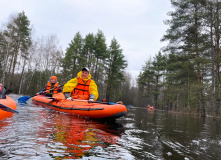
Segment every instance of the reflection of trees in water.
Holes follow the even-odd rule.
[[[1,135],[1,130],[4,130],[4,127],[8,126],[9,123],[6,121],[0,121],[0,133]],[[0,150],[0,158],[6,155],[6,153],[5,152]],[[7,140],[5,139],[6,140],[0,139],[0,145],[2,143],[6,143]]]
[[[49,139],[56,143],[62,143],[63,147],[59,146],[56,148],[54,148],[49,145],[47,145],[51,153],[59,153],[64,152],[62,158],[78,158],[84,156],[84,154],[88,152],[88,150],[97,146],[106,147],[116,143],[118,139],[124,131],[122,125],[118,123],[114,122],[102,122],[84,118],[68,114],[59,113],[55,112],[42,111],[42,118],[50,117],[44,122],[43,127],[39,133],[39,137],[49,137]],[[52,128],[51,133],[47,132],[48,128]]]
[[[183,114],[177,113],[169,113],[165,112],[165,114],[158,114],[158,119],[162,119],[160,120],[157,125],[162,130],[158,132],[159,134],[159,141],[162,145],[162,151],[163,155],[162,155],[164,159],[184,159],[186,156],[189,159],[220,159],[220,145],[214,141],[219,134],[215,135],[213,129],[214,122],[212,118],[201,118]]]
[[[6,138],[3,138],[8,134],[4,133],[7,132],[7,127],[11,125],[12,123],[12,121],[8,120],[7,119],[12,117],[13,113],[8,114],[7,116],[3,116],[1,117],[0,115],[0,136],[1,134],[0,143],[0,160],[1,158],[2,157],[7,156],[8,153],[5,151],[4,152],[4,147],[1,147],[8,143],[10,143],[10,139]]]
[[[6,153],[4,153],[4,152],[0,150],[0,157],[2,157],[6,155]]]

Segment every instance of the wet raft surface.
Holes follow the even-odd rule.
[[[67,113],[62,113],[37,105],[32,104],[30,99],[28,105],[16,107],[20,114],[13,114],[12,117],[0,122],[0,159],[37,159],[35,160],[44,159],[122,159],[128,160],[131,159],[215,159],[221,159],[221,123],[211,119],[213,118],[201,119],[179,114],[169,114],[163,111],[148,111],[143,108],[135,107],[130,107],[126,116],[118,119],[114,122],[108,122],[98,121],[71,115]],[[20,97],[13,94],[12,98],[16,100]]]

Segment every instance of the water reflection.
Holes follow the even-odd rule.
[[[9,118],[0,123],[0,159],[48,159],[71,159],[87,157],[107,157],[117,157],[119,154],[113,154],[114,148],[119,147],[116,143],[124,131],[122,124],[115,122],[105,122],[97,121],[54,111],[43,107],[34,105],[29,102],[27,105],[19,106],[18,109],[20,113]],[[105,153],[103,149],[107,150]],[[99,154],[102,152],[106,154]]]
[[[89,151],[96,147],[106,148],[110,146],[115,144],[124,131],[122,125],[118,123],[114,122],[102,122],[71,115],[70,114],[60,113],[54,111],[46,110],[41,110],[41,114],[40,114],[39,118],[44,120],[40,129],[38,133],[38,144],[44,142],[46,146],[48,152],[51,157],[56,159],[67,158],[71,159],[83,157],[84,155],[89,156]]]
[[[0,122],[0,159],[7,160],[15,160],[32,159],[36,160],[67,159],[114,159],[133,160],[137,159],[166,160],[175,160],[179,159],[183,160],[202,159],[221,159],[221,125],[220,121],[215,121],[211,118],[204,119],[196,117],[156,110],[154,112],[150,112],[144,108],[138,107],[130,107],[126,116],[119,119],[114,123],[106,123],[58,112],[39,106],[33,105],[30,100],[27,105],[17,107],[19,114],[15,114],[11,117]]]
[[[214,157],[219,158],[217,157],[221,158],[219,154],[215,148],[217,148],[221,149],[221,147],[217,144],[219,143],[211,143],[211,139],[216,139],[219,137],[210,134],[214,132],[209,129],[215,123],[212,119],[208,118],[208,119],[197,118],[185,115],[175,114],[167,114],[165,119],[165,120],[161,122],[162,127],[163,125],[163,131],[162,129],[159,133],[159,141],[162,143],[164,156],[165,158],[172,155],[173,158],[190,159],[213,159]],[[211,149],[214,148],[215,150]],[[218,129],[220,128],[215,128]]]
[[[183,159],[187,160],[192,159],[221,159],[221,155],[220,152],[221,148],[221,144],[220,123],[215,121],[211,118],[204,119],[187,115],[177,114],[173,114],[162,111],[149,112],[143,108],[135,107],[130,109],[124,124],[126,136],[121,137],[121,140],[127,148],[136,159]]]

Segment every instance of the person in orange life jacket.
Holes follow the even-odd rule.
[[[57,82],[57,77],[55,76],[51,76],[50,79],[47,84],[42,91],[38,92],[37,95],[43,95],[47,96],[52,97],[53,94],[56,93],[62,92],[62,90],[60,86],[59,87],[59,82]]]
[[[65,84],[63,88],[63,92],[66,98],[66,99],[70,100],[75,99],[80,99],[92,101],[96,101],[99,95],[98,92],[97,86],[95,82],[91,79],[91,75],[88,68],[84,67],[77,75],[78,76],[70,80]]]
[[[0,99],[5,99],[6,97],[6,90],[2,84],[0,82]]]

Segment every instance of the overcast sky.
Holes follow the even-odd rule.
[[[89,33],[97,33],[98,29],[102,30],[106,38],[106,42],[109,47],[110,41],[115,37],[120,44],[128,64],[127,71],[133,75],[133,77],[137,77],[142,67],[149,58],[155,56],[162,47],[166,45],[166,43],[161,43],[160,40],[168,27],[162,22],[168,18],[167,13],[172,10],[171,7],[170,0],[0,0],[0,24],[1,24],[8,20],[9,16],[13,13],[24,11],[31,22],[35,30],[35,34],[39,36],[47,36],[52,34],[56,34],[64,52],[76,33],[80,32],[83,37]]]

